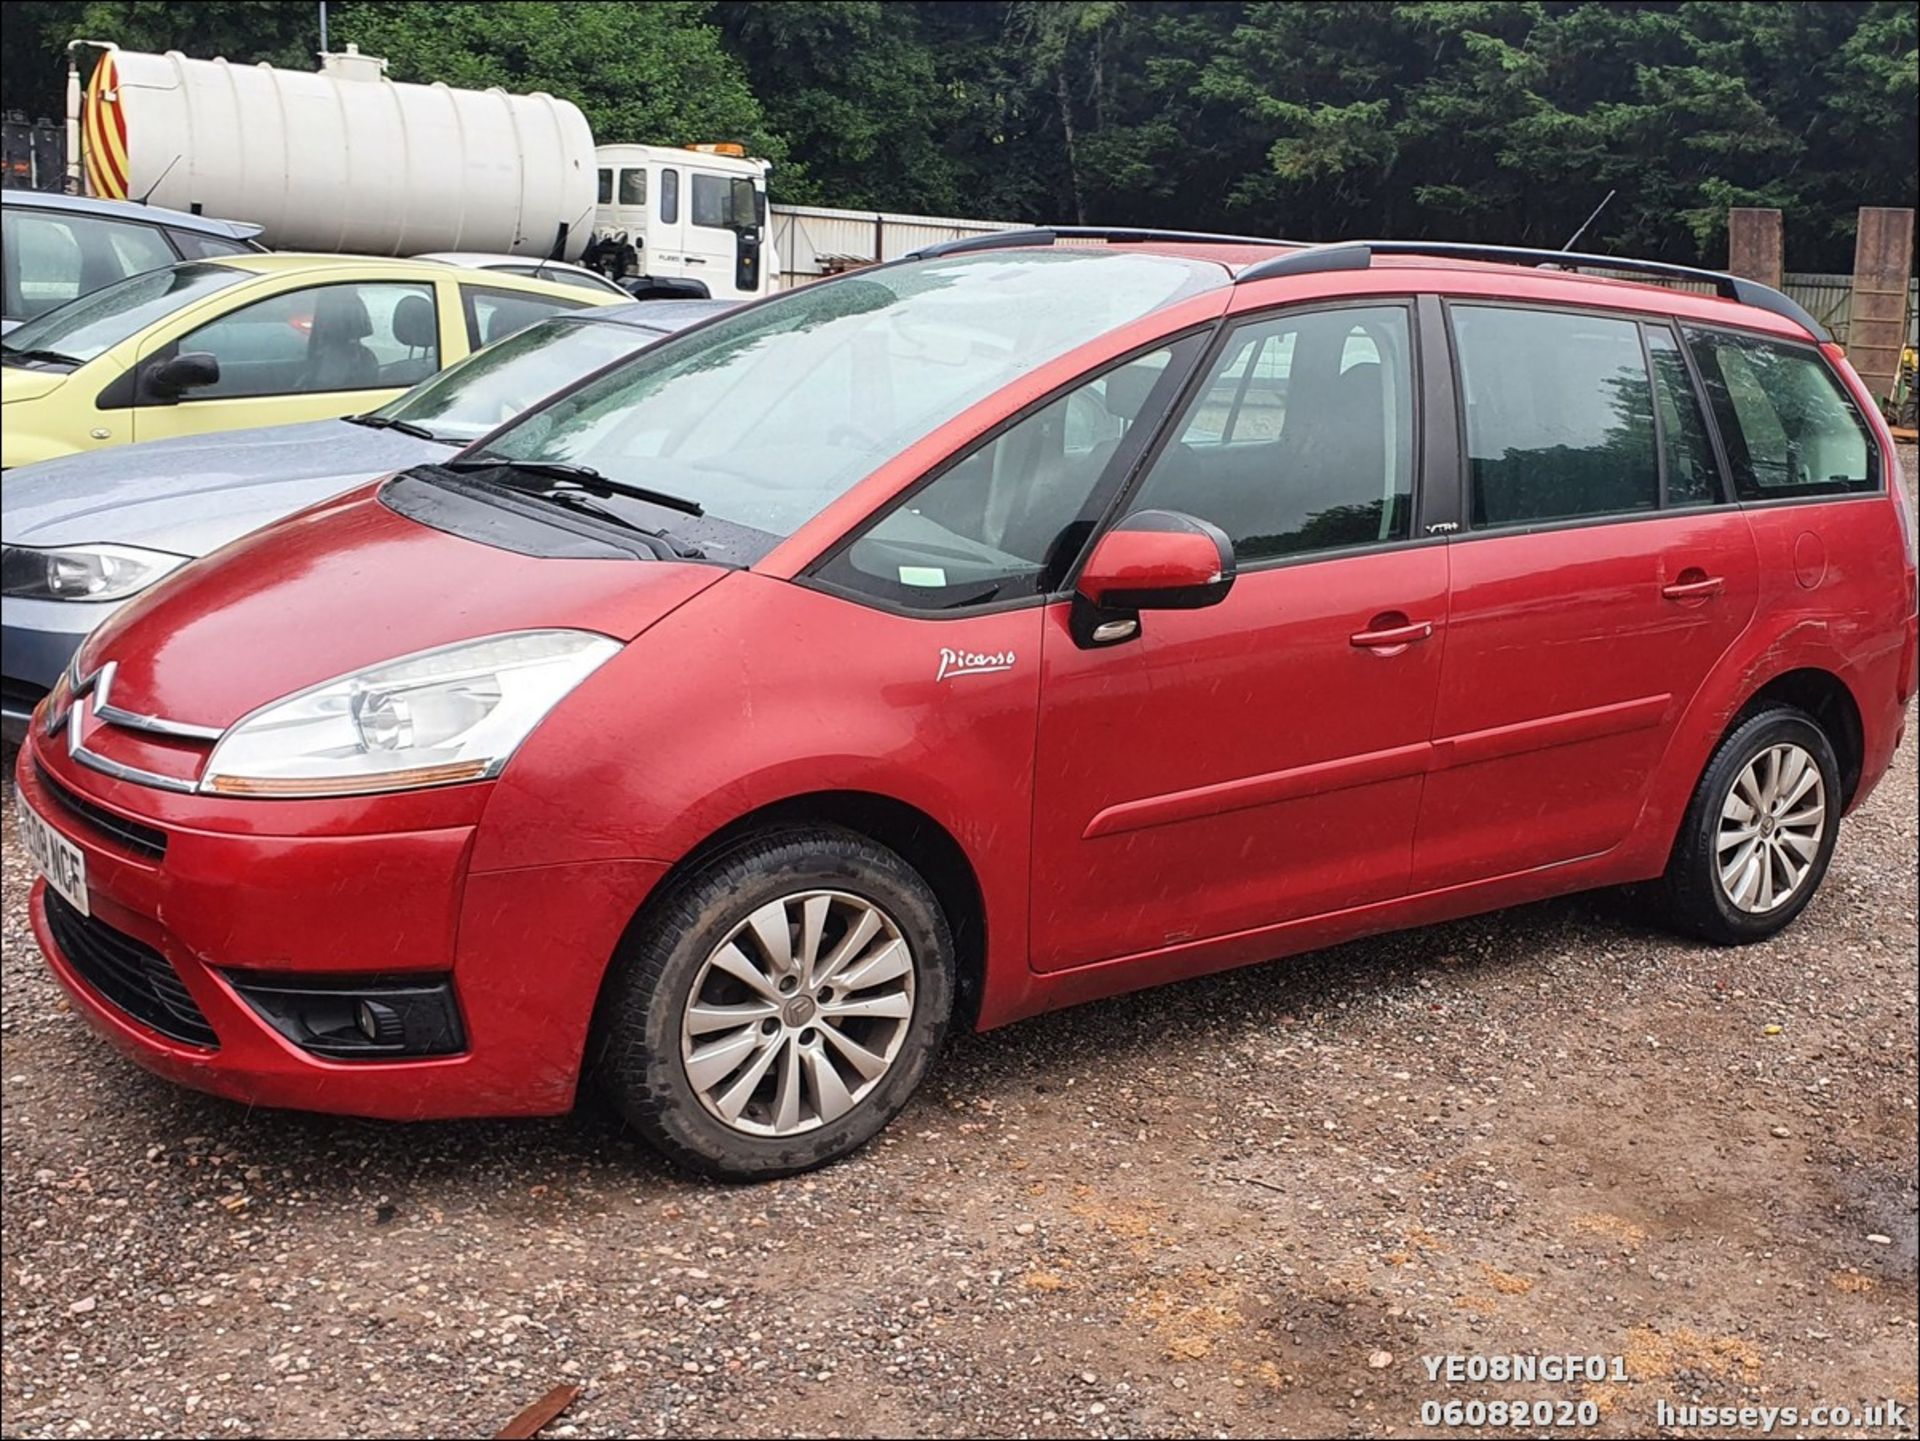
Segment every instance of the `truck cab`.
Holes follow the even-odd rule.
[[[695,145],[682,148],[637,144],[597,146],[597,196],[594,239],[586,263],[631,286],[637,295],[679,295],[741,300],[770,293],[778,271],[767,244],[766,177],[770,162],[748,157],[738,145]]]

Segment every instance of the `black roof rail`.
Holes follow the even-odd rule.
[[[1055,226],[1010,230],[966,237],[934,244],[910,253],[904,259],[927,259],[1011,246],[1050,246],[1061,240],[1099,240],[1111,243],[1182,243],[1274,246],[1299,243],[1268,237],[1164,230],[1144,228],[1083,226]]]
[[[1595,268],[1712,284],[1717,295],[1779,315],[1804,327],[1822,344],[1831,340],[1828,330],[1801,305],[1772,287],[1732,274],[1663,262],[1520,247],[1440,242],[1370,240],[1328,243],[1268,259],[1243,269],[1236,277],[1235,284],[1284,276],[1368,268],[1374,255],[1406,255],[1513,263],[1530,263],[1540,267]]]

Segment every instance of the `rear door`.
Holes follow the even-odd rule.
[[[1467,460],[1466,509],[1451,546],[1450,625],[1434,730],[1434,752],[1415,843],[1412,887],[1420,892],[1607,852],[1628,834],[1680,714],[1754,613],[1758,584],[1756,552],[1745,518],[1728,500],[1688,364],[1670,327],[1627,315],[1462,301],[1449,305]]]

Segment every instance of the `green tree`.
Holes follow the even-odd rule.
[[[588,0],[561,5],[522,0],[488,3],[391,3],[344,4],[331,28],[335,44],[353,40],[364,52],[386,56],[394,79],[421,82],[441,80],[452,86],[547,90],[580,106],[600,143],[640,141],[665,145],[734,140],[776,161],[787,153],[783,139],[768,128],[739,61],[722,47],[719,29],[707,22],[713,7],[695,0],[658,0],[644,6]]]

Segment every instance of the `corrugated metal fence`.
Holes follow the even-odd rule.
[[[919,248],[950,239],[1020,228],[1013,223],[773,204],[769,207],[773,243],[781,264],[781,286],[788,288],[862,265],[899,258]]]

